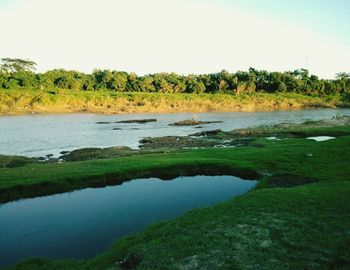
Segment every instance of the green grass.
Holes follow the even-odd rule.
[[[0,169],[0,187],[2,200],[25,196],[30,187],[50,193],[92,185],[104,185],[136,177],[159,176],[171,177],[177,175],[203,173],[229,173],[253,178],[260,176],[262,180],[258,188],[244,195],[205,209],[196,209],[174,220],[157,223],[148,227],[144,232],[124,238],[114,243],[105,253],[89,260],[57,260],[33,259],[19,264],[11,269],[120,269],[120,265],[115,262],[125,260],[124,269],[136,268],[141,269],[346,269],[350,263],[350,167],[348,163],[350,159],[350,135],[344,135],[333,140],[318,142],[301,138],[289,138],[278,141],[272,141],[261,138],[255,141],[252,146],[237,148],[204,149],[117,158],[55,164],[28,164],[23,167]],[[312,129],[313,135],[321,134],[325,128]],[[338,127],[333,130],[345,132],[349,127]]]
[[[14,156],[0,155],[0,168],[13,168],[23,166],[29,163],[34,163],[37,161],[33,158],[26,157],[20,156]]]
[[[281,175],[291,175],[300,178],[307,176],[318,181],[326,180],[330,177],[339,180],[346,180],[350,171],[343,163],[349,156],[349,136],[342,136],[333,141],[328,141],[320,143],[311,140],[291,138],[278,141],[271,141],[263,139],[256,140],[250,147],[224,149],[220,148],[205,149],[166,153],[151,154],[112,159],[106,159],[48,164],[29,164],[25,166],[16,168],[1,169],[0,184],[0,201],[4,202],[13,199],[65,191],[83,187],[119,183],[126,179],[149,176],[157,176],[170,177],[174,175],[189,174],[195,174],[205,169],[210,173],[217,173],[221,172],[235,174],[242,176],[257,176],[266,174]],[[336,128],[338,132],[342,128]],[[312,154],[311,158],[308,154]]]

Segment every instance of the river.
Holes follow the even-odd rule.
[[[311,109],[307,110],[278,111],[260,112],[239,112],[217,113],[191,113],[157,114],[102,115],[94,114],[72,114],[40,115],[0,116],[0,154],[29,156],[33,157],[51,154],[58,156],[61,151],[69,151],[81,148],[90,147],[128,146],[135,149],[139,146],[139,140],[144,137],[154,137],[172,135],[187,135],[204,130],[221,129],[226,131],[241,128],[263,125],[269,125],[284,122],[302,122],[306,120],[316,120],[345,115],[350,115],[350,109]],[[201,130],[191,126],[168,126],[172,123],[193,118],[206,121],[223,121],[223,123],[215,123],[203,125]],[[113,122],[131,119],[143,119],[146,118],[154,118],[158,121],[143,124],[131,123],[115,123]],[[111,122],[111,124],[95,124],[98,122]]]

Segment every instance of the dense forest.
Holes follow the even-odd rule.
[[[121,71],[99,70],[94,70],[91,75],[76,71],[69,71],[62,69],[56,69],[48,71],[44,73],[35,73],[36,62],[28,60],[8,58],[2,58],[0,66],[0,88],[5,89],[67,89],[87,91],[102,90],[121,92],[150,92],[173,93],[241,93],[264,92],[268,93],[285,92],[292,92],[310,95],[346,94],[350,94],[350,73],[338,73],[335,80],[323,79],[319,79],[317,76],[309,74],[308,70],[304,69],[299,69],[294,71],[282,72],[270,72],[263,70],[258,70],[251,68],[247,71],[238,71],[235,73],[230,73],[224,70],[218,73],[198,75],[191,74],[186,76],[173,73],[161,73],[139,76],[134,73],[129,73]]]

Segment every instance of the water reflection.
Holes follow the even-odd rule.
[[[8,203],[0,205],[0,267],[11,264],[30,256],[37,256],[53,258],[86,258],[91,257],[103,251],[116,239],[122,236],[139,231],[147,225],[159,220],[174,218],[193,208],[209,206],[219,201],[225,200],[244,193],[253,188],[257,181],[245,180],[231,176],[194,176],[190,177],[180,177],[173,180],[164,181],[156,178],[132,180],[121,185],[94,189],[90,188],[69,193],[60,194]]]

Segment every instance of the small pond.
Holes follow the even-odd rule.
[[[117,238],[140,231],[147,225],[157,221],[176,217],[193,208],[208,206],[244,193],[256,186],[257,180],[245,180],[232,176],[193,176],[191,177],[181,177],[167,181],[155,178],[132,180],[116,186],[110,186],[102,188],[89,188],[72,192],[12,202],[0,205],[0,267],[13,264],[28,257],[37,256],[51,258],[87,258],[92,257],[106,250]]]

